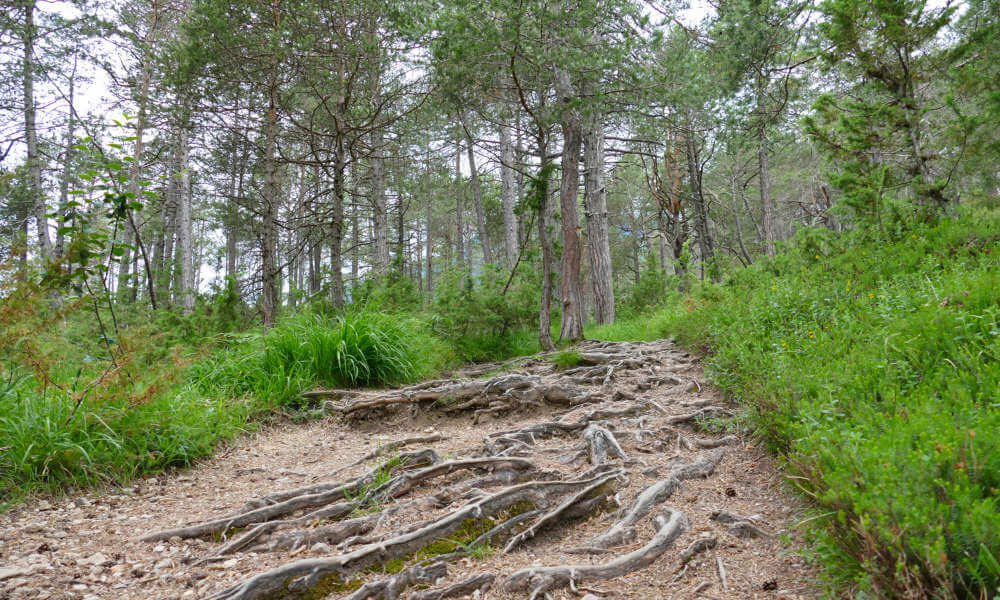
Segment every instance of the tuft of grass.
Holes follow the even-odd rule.
[[[550,361],[559,369],[568,369],[577,366],[582,359],[582,355],[578,352],[574,350],[565,350],[555,354],[550,357]]]
[[[806,231],[784,252],[733,275],[723,285],[700,284],[682,298],[630,323],[616,325],[613,331],[627,337],[646,328],[673,334],[686,346],[707,353],[706,368],[713,381],[747,407],[750,424],[770,447],[784,456],[802,489],[823,513],[813,521],[817,555],[824,562],[836,588],[881,597],[994,597],[1000,584],[1000,446],[1000,213],[982,211],[888,237],[853,234],[838,238],[825,231]]]

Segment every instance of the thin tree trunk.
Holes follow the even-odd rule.
[[[468,126],[464,111],[461,115],[462,127],[465,134],[467,145],[466,149],[469,166],[474,208],[476,216],[477,228],[485,264],[495,264],[494,254],[488,236],[481,187],[475,159],[475,151],[474,141]]]
[[[189,313],[193,310],[195,297],[194,282],[194,276],[191,201],[191,190],[190,175],[188,167],[189,154],[188,131],[185,126],[181,126],[177,134],[177,159],[179,170],[178,175],[178,234],[180,250],[180,273],[179,298],[182,309],[185,314]]]
[[[740,177],[739,172],[734,169],[730,176],[732,203],[737,239],[741,253],[747,265],[752,264],[752,258],[746,247],[742,231],[742,227],[739,215],[740,209],[738,198],[741,194],[739,181]]]
[[[702,190],[701,169],[699,154],[696,142],[693,137],[693,133],[689,130],[685,135],[685,143],[687,158],[690,191],[695,210],[695,227],[698,237],[699,251],[703,263],[712,263],[714,259],[714,246],[709,227],[707,207]],[[717,276],[713,272],[713,277]]]
[[[760,196],[763,214],[763,232],[766,252],[769,257],[775,255],[774,208],[770,187],[768,151],[768,142],[765,129],[761,127],[759,133],[759,146],[758,151]]]
[[[75,97],[75,80],[77,68],[77,59],[74,55],[72,69],[69,77],[67,126],[64,145],[63,170],[60,180],[60,195],[58,212],[61,217],[64,213],[68,200],[69,188],[72,177],[72,163],[74,156],[75,128],[76,124],[74,103]],[[55,249],[55,257],[60,261],[64,255],[64,235],[59,227],[56,234]]]
[[[384,161],[382,154],[383,138],[381,129],[376,128],[371,132],[373,153],[371,157],[371,184],[375,249],[375,273],[377,277],[382,277],[388,269],[390,262],[388,246],[388,231],[386,193],[386,179]]]
[[[332,295],[333,305],[341,309],[344,305],[343,261],[342,253],[344,230],[344,205],[346,193],[346,181],[347,159],[344,136],[338,134],[334,142],[334,206],[330,231],[331,265],[333,284]],[[384,210],[384,187],[382,194]]]
[[[517,199],[517,193],[515,177],[515,153],[512,141],[511,128],[510,124],[505,120],[500,126],[501,174],[501,194],[504,223],[504,242],[505,258],[508,268],[513,268],[517,259],[518,243],[518,224],[515,210]]]
[[[432,209],[432,196],[428,194],[425,207],[426,215],[426,242],[425,246],[426,258],[426,285],[427,295],[425,300],[428,305],[433,297],[433,242]]]
[[[262,205],[262,228],[261,251],[262,287],[260,304],[264,328],[271,328],[275,323],[278,306],[278,291],[276,283],[277,269],[275,260],[277,237],[277,229],[276,214],[280,190],[277,173],[277,145],[278,125],[277,102],[277,86],[278,66],[273,55],[271,59],[268,87],[268,105],[264,135],[265,141],[264,164],[264,179]],[[279,9],[273,8],[274,26],[280,21]]]
[[[52,260],[52,243],[49,236],[46,204],[42,182],[42,167],[39,153],[36,120],[36,109],[34,96],[35,44],[37,33],[34,18],[36,0],[29,0],[23,3],[24,19],[24,29],[22,34],[23,50],[23,91],[25,134],[27,149],[27,162],[29,178],[29,188],[33,204],[34,219],[36,223],[40,254],[44,261]]]
[[[457,231],[456,240],[457,260],[459,266],[465,266],[466,260],[464,241],[464,208],[462,178],[461,167],[461,139],[456,129],[456,160],[455,165],[456,187],[456,225]]]
[[[563,147],[561,163],[560,204],[561,211],[563,251],[560,270],[562,303],[560,341],[576,342],[583,339],[582,288],[580,277],[582,253],[578,212],[579,166],[581,155],[582,137],[580,117],[578,112],[570,106],[575,94],[572,88],[568,73],[557,69],[556,76],[556,89],[562,109],[561,124],[563,135]]]
[[[585,191],[584,200],[590,255],[589,255],[594,294],[594,316],[598,324],[614,323],[615,317],[615,306],[608,225],[608,218],[603,168],[604,156],[604,147],[603,124],[599,115],[593,115],[588,121],[588,126],[584,136]]]
[[[152,55],[154,42],[159,26],[161,7],[158,1],[154,0],[150,5],[149,21],[143,40],[144,54],[137,99],[138,108],[132,153],[132,161],[129,174],[130,181],[129,190],[136,198],[140,198],[141,188],[139,184],[142,166],[144,147],[144,135],[146,126],[149,94],[152,75]],[[130,273],[128,267],[131,251],[129,246],[138,241],[138,233],[135,229],[133,219],[129,218],[124,226],[125,242],[118,279],[118,292],[121,299],[127,292]],[[155,291],[156,287],[151,275],[152,271],[147,263],[147,277],[151,304],[156,305]],[[134,278],[138,277],[137,269],[134,269]],[[135,290],[132,290],[133,301]],[[133,281],[133,287],[138,284]]]

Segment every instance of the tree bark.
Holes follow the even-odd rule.
[[[461,113],[462,127],[465,134],[467,145],[466,149],[469,166],[474,208],[477,222],[477,228],[485,264],[495,264],[495,259],[488,236],[481,188],[475,158],[475,151],[474,141],[464,112]]]
[[[24,28],[22,33],[23,51],[23,91],[25,136],[27,148],[27,162],[29,178],[29,188],[32,199],[33,215],[36,224],[40,255],[44,261],[52,260],[52,243],[49,236],[46,204],[42,182],[42,167],[38,147],[35,101],[34,97],[35,45],[37,34],[34,16],[37,1],[29,0],[23,3],[24,19]]]
[[[178,289],[178,297],[183,311],[186,315],[193,310],[195,297],[194,276],[193,239],[191,205],[191,190],[190,173],[188,168],[189,154],[189,133],[186,127],[182,125],[178,130],[176,154],[179,171],[176,175],[178,179],[178,239],[180,250],[180,279]]]
[[[599,114],[590,116],[584,138],[585,189],[584,200],[590,255],[591,274],[593,279],[595,320],[599,324],[613,323],[615,319],[615,305],[608,226],[608,218],[603,168],[604,156],[604,147],[603,124]]]
[[[692,133],[689,129],[685,134],[685,145],[687,157],[690,193],[695,210],[695,227],[698,238],[699,249],[703,264],[710,264],[714,262],[714,245],[709,227],[707,207],[703,193],[702,186],[701,167],[698,147]],[[713,272],[713,279],[717,276]]]
[[[773,200],[771,196],[769,171],[768,142],[765,129],[761,127],[759,131],[759,146],[758,151],[760,196],[763,214],[763,232],[767,256],[775,256],[774,209]]]
[[[346,181],[347,159],[344,136],[338,134],[334,141],[334,194],[330,228],[329,240],[331,251],[332,300],[335,307],[340,308],[344,307],[343,259],[342,252],[344,232],[344,205],[346,194]],[[384,186],[381,193],[383,210],[383,228],[385,224],[384,203]],[[356,269],[356,262],[352,268]]]
[[[464,208],[462,184],[461,161],[461,139],[456,129],[456,153],[455,166],[456,188],[456,226],[457,230],[456,241],[457,261],[459,266],[465,266],[466,260],[464,241]]]
[[[501,174],[501,193],[504,222],[504,242],[505,258],[508,268],[513,268],[517,259],[518,239],[518,225],[515,210],[517,199],[517,193],[515,177],[515,153],[512,141],[511,125],[505,120],[500,126]]]
[[[262,273],[262,288],[260,305],[264,328],[271,328],[275,323],[278,300],[278,291],[276,285],[276,263],[275,259],[277,236],[276,214],[280,190],[277,175],[277,140],[278,130],[277,97],[277,85],[278,67],[274,56],[271,60],[268,87],[268,104],[264,135],[265,141],[264,164],[264,185],[262,203],[262,215],[263,219],[261,243]],[[279,9],[274,8],[275,27],[280,17]]]
[[[74,155],[76,116],[74,104],[75,98],[75,83],[77,67],[77,60],[74,55],[72,69],[69,79],[67,125],[64,144],[63,171],[60,180],[60,197],[58,210],[61,217],[64,213],[65,207],[68,201],[69,189],[73,171],[72,164]],[[54,251],[57,260],[62,260],[64,253],[64,235],[57,229]]]
[[[374,264],[375,276],[382,277],[387,272],[390,262],[388,244],[388,229],[386,195],[386,179],[384,159],[382,153],[384,141],[381,129],[377,128],[371,132],[372,154],[370,159],[371,165],[371,190],[372,196],[374,240],[375,247]]]
[[[576,342],[583,339],[582,288],[580,277],[582,252],[578,211],[579,171],[582,140],[580,115],[571,105],[575,94],[568,75],[564,70],[557,69],[555,78],[558,97],[561,107],[561,126],[563,134],[563,147],[561,163],[560,204],[561,211],[563,251],[560,270],[561,280],[562,306],[560,341]]]

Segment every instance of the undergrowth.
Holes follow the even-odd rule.
[[[852,589],[862,597],[937,598],[991,598],[1000,595],[1000,325],[1000,214],[982,211],[889,236],[854,234],[838,238],[825,231],[805,230],[785,252],[734,274],[722,285],[702,284],[649,315],[589,332],[603,339],[648,339],[674,334],[682,344],[707,353],[706,368],[715,382],[748,408],[750,421],[765,442],[786,458],[796,483],[821,511],[812,522],[818,556],[827,567],[836,590]]]

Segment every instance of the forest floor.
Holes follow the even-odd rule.
[[[725,419],[734,412],[719,393],[703,383],[699,360],[665,341],[650,343],[586,343],[567,356],[577,365],[559,369],[549,355],[457,372],[456,377],[393,391],[323,392],[329,417],[300,424],[286,423],[243,438],[192,468],[138,481],[133,487],[27,503],[0,516],[0,599],[95,599],[406,598],[677,598],[808,599],[822,596],[818,571],[796,552],[802,543],[795,525],[808,515],[769,455],[740,436],[725,432]]]

